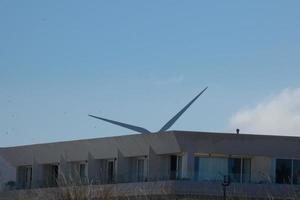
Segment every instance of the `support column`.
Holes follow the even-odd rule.
[[[118,183],[123,182],[128,182],[130,177],[129,160],[128,158],[125,158],[123,154],[118,150],[117,155],[117,161],[115,162],[116,172],[116,180]]]
[[[32,188],[39,188],[44,186],[43,168],[43,167],[44,166],[36,162],[35,158],[33,161],[32,170]]]
[[[148,167],[148,171],[147,169],[148,175],[148,179],[149,181],[153,181],[160,180],[161,178],[161,171],[160,164],[161,166],[160,158],[154,151],[150,145],[149,149],[148,158],[148,163],[147,161]]]
[[[188,179],[192,180],[194,175],[194,157],[193,153],[189,152],[185,152],[182,157],[182,178],[184,179]]]
[[[61,155],[60,160],[59,166],[58,183],[60,185],[65,185],[72,184],[73,179],[71,171],[71,167],[66,158],[66,156]]]
[[[88,156],[88,176],[89,182],[93,184],[93,183],[97,183],[99,182],[100,174],[100,168],[98,169],[99,166],[97,164],[95,159],[91,153],[89,151]]]

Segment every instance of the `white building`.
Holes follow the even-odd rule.
[[[53,187],[70,181],[87,182],[95,184],[151,182],[156,182],[172,180],[176,182],[203,183],[213,183],[220,185],[225,175],[229,175],[233,184],[241,185],[245,184],[258,185],[278,185],[282,184],[293,185],[300,185],[300,138],[296,137],[240,134],[175,131],[170,131],[163,133],[140,134],[94,139],[62,142],[3,148],[0,149],[0,165],[1,183],[3,187],[14,189],[23,189],[47,187]]]

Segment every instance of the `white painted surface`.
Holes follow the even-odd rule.
[[[3,185],[9,181],[16,181],[16,172],[15,168],[11,165],[5,160],[0,156],[0,192],[3,188]]]

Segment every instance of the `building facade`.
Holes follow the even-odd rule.
[[[2,189],[23,189],[53,187],[70,182],[77,182],[83,184],[100,184],[168,181],[168,180],[216,183],[222,182],[225,176],[229,176],[232,183],[237,184],[279,184],[296,185],[300,184],[300,138],[296,137],[241,134],[177,131],[170,131],[164,133],[140,134],[94,139],[62,142],[3,148],[0,149],[0,177]]]

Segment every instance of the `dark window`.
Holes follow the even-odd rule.
[[[181,179],[182,177],[182,156],[177,156],[177,162],[176,175],[176,179]]]
[[[198,180],[199,174],[199,157],[195,157],[194,160],[194,179],[197,180]]]
[[[251,159],[247,158],[243,158],[242,161],[242,182],[245,183],[249,183],[251,180]]]
[[[290,159],[277,159],[276,162],[276,183],[287,184],[291,184],[292,166],[292,160]]]
[[[138,159],[137,162],[137,180],[140,181],[144,181],[144,160],[142,159]]]
[[[108,161],[108,181],[109,183],[113,183],[114,181],[114,161]]]
[[[293,160],[293,184],[295,184],[299,185],[300,183],[300,160]]]
[[[52,165],[51,168],[51,179],[50,177],[51,181],[50,179],[51,183],[50,181],[50,186],[57,186],[58,172],[58,165]]]
[[[18,168],[18,173],[17,177],[18,187],[21,189],[26,189],[31,188],[32,178],[32,167],[30,166],[22,166]]]
[[[170,158],[170,178],[171,180],[175,180],[176,179],[177,165],[177,156],[175,155],[171,155]]]
[[[240,182],[241,180],[241,158],[229,158],[228,163],[228,173],[230,177],[231,182]]]
[[[80,170],[79,168],[80,174],[80,178],[82,179],[86,178],[87,174],[86,173],[86,164],[82,163],[81,165],[80,163]]]

